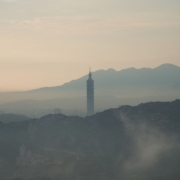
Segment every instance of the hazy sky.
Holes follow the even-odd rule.
[[[134,67],[138,68],[145,67],[155,67],[164,63],[172,63],[180,66],[180,0],[0,0],[0,74],[1,80],[0,91],[27,90],[47,86],[56,86],[80,77],[88,73],[89,65],[94,70],[112,68],[118,70],[130,67]]]

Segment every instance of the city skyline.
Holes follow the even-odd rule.
[[[153,1],[148,0],[144,2],[138,0],[130,1],[120,0],[107,1],[97,0],[85,1],[79,0],[75,1],[55,0],[39,0],[38,2],[34,0],[0,0],[0,69],[1,83],[0,92],[9,91],[22,91],[45,87],[57,86],[78,78],[85,75],[89,66],[91,66],[93,71],[112,68],[116,70],[126,69],[131,67],[140,68],[146,67],[153,68],[165,63],[171,63],[180,66],[180,55],[179,51],[180,33],[180,2],[176,0],[169,1],[165,0]]]

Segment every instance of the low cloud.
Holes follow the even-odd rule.
[[[134,122],[123,115],[121,115],[121,119],[122,119],[125,126],[127,132],[133,140],[134,145],[130,156],[124,161],[123,166],[123,172],[126,176],[130,176],[135,175],[138,173],[142,174],[146,172],[147,171],[151,171],[152,168],[158,169],[159,167],[158,163],[160,162],[162,157],[165,158],[165,153],[166,155],[172,152],[174,148],[179,148],[179,144],[175,138],[167,135],[162,132],[155,127],[153,127],[142,121],[134,123]]]

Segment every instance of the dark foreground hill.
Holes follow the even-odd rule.
[[[27,116],[12,114],[13,113],[9,114],[0,114],[0,121],[4,123],[15,122],[19,122],[24,121],[29,119],[31,118],[25,117]]]
[[[14,122],[6,124],[0,122],[0,179],[12,179],[19,178],[23,179],[40,180],[110,180],[180,180],[180,174],[179,170],[180,162],[180,99],[172,102],[154,102],[142,104],[134,107],[130,106],[123,106],[117,109],[110,109],[85,118],[65,116],[61,114],[45,116],[39,119],[33,119],[17,123]]]

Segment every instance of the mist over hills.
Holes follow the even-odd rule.
[[[4,124],[0,122],[0,179],[9,179],[18,178],[36,180],[41,177],[54,180],[62,179],[65,180],[149,180],[179,180],[180,176],[179,170],[180,160],[180,110],[180,99],[172,102],[157,102],[143,103],[137,106],[124,106],[117,108],[107,110],[85,118],[74,116],[67,116],[62,114],[48,115],[38,119],[32,119],[21,122]]]
[[[53,114],[55,109],[60,108],[61,112],[67,115],[76,115],[85,116],[86,114],[86,98],[87,97],[84,96],[80,97],[64,98],[60,98],[45,100],[31,100],[33,99],[27,100],[23,100],[11,102],[4,103],[0,105],[0,109],[4,111],[1,112],[23,114],[29,117],[39,117],[43,116],[47,114]],[[110,107],[117,107],[121,104],[119,104],[119,99],[114,96],[97,96],[96,99],[96,108],[98,105],[102,109],[106,109]],[[104,103],[102,107],[102,102]]]
[[[140,69],[130,68],[119,71],[113,69],[103,70],[99,70],[91,73],[95,83],[95,108],[96,112],[113,107],[117,107],[124,104],[136,105],[142,102],[155,101],[171,101],[175,99],[179,98],[180,94],[180,67],[170,64],[164,64],[154,69],[148,68],[144,68]],[[73,80],[60,86],[52,87],[46,87],[25,92],[4,93],[0,93],[0,110],[9,113],[18,113],[33,117],[39,117],[46,114],[52,113],[54,108],[58,108],[62,109],[62,112],[68,115],[79,115],[83,116],[86,115],[86,86],[87,74],[79,79]],[[78,106],[75,105],[78,103]]]

